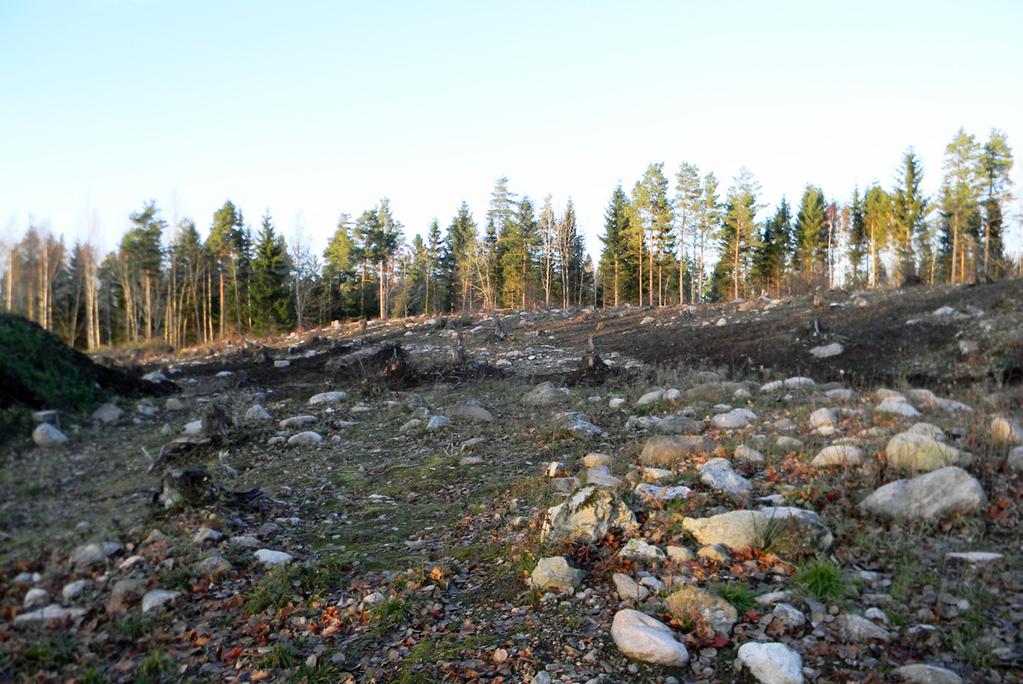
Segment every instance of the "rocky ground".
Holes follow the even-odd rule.
[[[1023,288],[1012,282],[974,288],[860,294],[654,310],[507,312],[494,316],[350,325],[142,360],[182,389],[170,398],[114,402],[89,416],[65,414],[4,450],[0,466],[0,681],[717,682],[1007,682],[1023,680],[1023,556],[1019,531],[1023,485]]]

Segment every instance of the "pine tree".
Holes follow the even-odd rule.
[[[793,264],[805,284],[813,284],[821,272],[820,266],[826,249],[825,217],[826,205],[823,194],[820,189],[812,185],[807,185],[803,193],[795,224],[795,248]]]
[[[541,279],[544,292],[544,307],[550,307],[554,284],[554,276],[557,258],[558,240],[558,223],[552,205],[552,197],[548,194],[545,198],[538,225],[540,257],[541,265]]]
[[[214,213],[213,222],[206,243],[206,248],[212,258],[218,280],[219,333],[222,338],[225,334],[228,316],[227,308],[228,300],[225,286],[229,275],[232,282],[236,283],[239,234],[244,223],[243,216],[231,201],[227,200],[224,205]],[[208,297],[212,297],[211,288],[208,288]],[[209,315],[212,316],[212,306],[209,306]]]
[[[159,296],[158,286],[162,265],[162,254],[161,239],[167,223],[160,217],[154,201],[147,201],[141,211],[130,214],[131,227],[122,238],[119,257],[122,263],[122,279],[129,305],[130,339],[136,339],[139,324],[138,315],[144,316],[144,336],[146,340],[152,339],[156,303],[153,298]]]
[[[881,253],[891,241],[892,229],[892,197],[875,182],[866,192],[864,203],[864,222],[869,244],[869,257],[868,261],[869,275],[868,284],[871,288],[879,286],[882,266]]]
[[[979,200],[982,190],[983,179],[980,158],[981,149],[973,135],[960,128],[946,148],[943,166],[945,172],[942,187],[942,210],[946,218],[946,230],[943,240],[943,250],[951,285],[965,282],[967,267],[967,255],[969,251],[969,230],[972,216],[979,211]]]
[[[663,172],[664,163],[656,163],[648,166],[643,176],[634,186],[632,196],[632,205],[635,222],[631,224],[639,259],[639,302],[642,307],[643,271],[643,256],[645,251],[648,263],[646,268],[648,299],[651,305],[655,297],[654,282],[655,262],[661,262],[665,246],[669,243],[673,217],[673,213],[668,194],[669,183]]]
[[[437,290],[441,275],[440,270],[442,255],[444,247],[440,231],[439,223],[435,217],[430,225],[425,246],[426,269],[425,274],[424,313],[428,315],[438,309],[434,302],[437,298]]]
[[[787,200],[783,197],[774,215],[765,222],[761,234],[754,256],[753,271],[754,283],[766,290],[780,294],[786,265],[786,256],[789,250],[791,230],[791,213]]]
[[[1003,218],[1003,204],[1012,199],[1010,188],[1012,181],[1009,174],[1013,166],[1012,152],[1005,133],[993,128],[981,154],[980,163],[982,171],[984,192],[984,222],[982,270],[985,277],[1000,277],[1004,271]]]
[[[600,272],[604,281],[610,283],[613,306],[619,306],[628,258],[629,219],[631,212],[628,198],[620,184],[614,190],[605,213],[604,235],[600,238],[604,246],[600,261]],[[605,306],[607,297],[605,293]]]
[[[288,312],[288,279],[290,266],[285,241],[275,230],[269,210],[261,217],[261,225],[251,266],[251,279],[249,288],[252,301],[252,318],[254,329],[262,333],[276,331],[287,327],[290,323]]]
[[[695,166],[685,161],[680,167],[676,175],[677,192],[675,199],[675,214],[677,225],[679,283],[678,287],[680,304],[684,301],[684,274],[686,270],[687,257],[686,252],[686,242],[689,238],[695,253],[696,247],[696,236],[698,221],[702,200],[702,190],[700,182],[699,169]],[[691,276],[690,293],[694,290],[693,278]]]
[[[718,297],[730,296],[732,300],[738,299],[745,293],[750,270],[750,256],[755,245],[756,215],[760,207],[757,202],[759,191],[759,185],[749,170],[743,167],[728,190],[724,220],[719,233],[720,255],[715,280],[715,290]]]
[[[474,276],[473,267],[477,250],[477,227],[467,204],[463,200],[449,227],[447,240],[452,288],[452,295],[449,309],[453,311],[456,305],[466,312],[472,305],[472,288]]]
[[[722,215],[718,191],[718,182],[713,172],[708,172],[704,179],[703,188],[703,194],[699,211],[697,226],[699,247],[696,260],[697,264],[698,278],[695,301],[702,302],[706,294],[706,253],[708,241],[718,235],[721,225]]]
[[[922,165],[912,148],[905,152],[899,171],[899,185],[892,194],[893,228],[901,281],[904,284],[917,276],[914,260],[913,242],[925,228],[925,221],[928,210],[927,201],[922,192],[921,186],[923,174]]]
[[[500,280],[502,284],[501,300],[503,306],[510,307],[518,306],[524,309],[533,269],[533,252],[537,227],[532,203],[528,197],[524,197],[517,205],[514,216],[505,229],[500,267]]]
[[[854,187],[852,197],[849,205],[850,219],[850,228],[848,256],[850,265],[850,282],[854,288],[862,285],[864,281],[863,274],[864,261],[868,251],[868,238],[866,228],[863,202],[859,192],[858,187]]]

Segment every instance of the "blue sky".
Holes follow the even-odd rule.
[[[480,220],[495,178],[506,174],[513,190],[539,201],[550,192],[559,209],[571,195],[593,252],[609,193],[620,180],[628,189],[650,161],[663,161],[672,173],[684,159],[716,173],[724,189],[742,164],[751,169],[763,187],[763,202],[772,207],[783,194],[794,200],[809,181],[840,201],[875,178],[889,186],[902,152],[912,144],[924,160],[926,190],[938,186],[942,148],[960,125],[984,138],[992,126],[1006,130],[1018,156],[1023,153],[1023,2],[515,2],[256,2],[103,0],[69,2],[5,0],[0,5],[0,232],[21,232],[31,216],[70,238],[89,234],[109,248],[143,200],[154,198],[169,218],[190,216],[205,230],[214,209],[230,197],[253,224],[268,207],[287,236],[300,222],[315,245],[322,245],[342,211],[357,214],[386,195],[409,235],[423,231],[435,215],[445,226],[464,198]],[[1013,176],[1023,186],[1019,162]]]

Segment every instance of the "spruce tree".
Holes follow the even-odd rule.
[[[793,264],[805,284],[814,283],[821,271],[821,261],[826,249],[825,217],[826,207],[823,194],[819,188],[808,184],[803,193],[795,225],[795,249]]]
[[[289,263],[287,249],[283,237],[276,233],[269,209],[262,216],[260,230],[256,241],[255,252],[251,266],[251,281],[249,287],[252,303],[252,320],[255,331],[263,334],[279,330],[289,325],[288,303],[289,295],[288,287]]]
[[[980,159],[983,179],[984,199],[984,221],[982,271],[985,277],[1000,277],[1004,271],[1003,216],[1003,204],[1012,199],[1010,188],[1012,184],[1010,173],[1013,166],[1013,156],[1005,133],[993,128],[983,149]]]
[[[866,229],[864,208],[858,187],[854,187],[849,207],[850,216],[848,257],[850,266],[850,283],[854,288],[862,286],[864,280],[863,275],[864,263],[868,250],[868,238]]]
[[[899,183],[892,195],[892,220],[893,236],[897,253],[901,282],[905,283],[916,277],[916,268],[914,260],[913,243],[925,228],[926,215],[929,210],[926,199],[923,194],[921,185],[923,176],[922,164],[912,148],[905,152],[899,171]]]
[[[632,281],[628,277],[628,243],[630,207],[628,198],[620,184],[614,190],[605,213],[604,232],[600,239],[604,246],[600,260],[600,269],[601,277],[605,284],[605,307],[607,303],[607,288],[611,289],[613,306],[620,306],[623,284]]]

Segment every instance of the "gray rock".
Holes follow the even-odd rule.
[[[135,578],[121,579],[114,583],[108,603],[107,608],[107,612],[112,614],[120,612],[124,610],[130,605],[139,601],[145,592],[146,580]]]
[[[316,394],[309,398],[307,402],[310,405],[315,405],[341,402],[348,398],[348,394],[343,391],[336,390]]]
[[[718,563],[726,563],[730,561],[731,557],[727,546],[720,544],[712,544],[701,547],[697,552],[697,557],[712,561]]]
[[[755,679],[762,684],[803,684],[802,660],[799,654],[784,644],[776,642],[764,643],[748,642],[741,645],[737,653],[738,661],[743,669],[747,669]]]
[[[634,660],[672,667],[681,667],[689,661],[689,655],[684,645],[676,640],[672,631],[667,625],[638,611],[627,609],[616,612],[611,629],[611,636],[620,652],[627,657]]]
[[[175,600],[183,594],[179,591],[158,590],[148,591],[142,598],[141,612],[145,614]]]
[[[289,564],[293,559],[293,555],[284,552],[267,549],[259,549],[254,554],[257,561],[268,566],[275,566]]]
[[[738,496],[749,494],[752,490],[752,484],[749,480],[735,472],[730,462],[723,458],[715,458],[707,461],[696,468],[701,474],[701,481],[716,490]]]
[[[212,555],[198,562],[192,566],[193,572],[200,577],[218,577],[230,573],[233,569],[232,564],[220,555]]]
[[[267,412],[265,408],[258,404],[249,407],[244,415],[245,420],[248,422],[266,422],[272,420],[272,416]]]
[[[557,388],[550,382],[542,382],[523,396],[523,403],[530,406],[549,406],[566,401],[569,396],[568,392]]]
[[[894,670],[894,674],[900,677],[904,681],[916,684],[962,684],[963,680],[960,676],[950,670],[940,667],[924,664],[908,664]]]
[[[683,499],[687,498],[692,494],[692,490],[684,486],[659,486],[647,483],[638,483],[634,489],[645,503],[657,503],[662,504],[670,501]]]
[[[635,517],[629,509],[610,489],[589,485],[577,491],[561,504],[550,508],[547,513],[541,535],[545,541],[580,541],[587,542],[600,540],[612,530],[625,530],[636,526]]]
[[[552,590],[567,593],[573,591],[581,586],[584,574],[581,570],[571,567],[563,556],[540,558],[530,577],[530,585],[536,588],[546,590]]]
[[[732,457],[737,461],[744,463],[759,464],[764,463],[765,459],[762,453],[752,448],[745,445],[736,446]]]
[[[597,452],[590,452],[583,457],[582,462],[583,465],[588,468],[603,467],[610,467],[613,463],[613,459],[609,455]]]
[[[930,438],[935,441],[944,442],[946,438],[944,431],[939,427],[930,423],[922,422],[916,422],[905,432],[922,435]]]
[[[108,541],[106,542],[90,543],[79,546],[74,549],[70,557],[70,562],[75,565],[84,565],[101,562],[121,551],[123,547],[120,543]]]
[[[643,601],[649,596],[650,592],[647,588],[634,581],[631,577],[622,573],[615,573],[612,577],[613,582],[620,599],[624,600],[639,601]]]
[[[825,426],[832,426],[838,422],[838,410],[831,408],[820,408],[811,413],[808,420],[810,426],[815,428]]]
[[[1023,446],[1012,448],[1007,456],[1006,466],[1011,470],[1018,471],[1023,471]]]
[[[997,442],[1013,444],[1023,444],[1023,427],[1019,422],[1003,416],[998,416],[992,419],[990,430],[991,438]]]
[[[806,623],[806,619],[803,613],[789,603],[782,602],[775,605],[773,612],[774,618],[779,621],[787,628],[797,628],[801,627]]]
[[[713,416],[711,420],[711,424],[718,429],[740,429],[750,425],[753,421],[757,420],[757,415],[753,412],[747,409],[737,408]]]
[[[619,551],[618,555],[623,558],[638,560],[648,561],[665,560],[665,553],[655,546],[650,544],[644,540],[637,538],[630,539]]]
[[[450,419],[445,416],[440,415],[436,415],[429,418],[425,429],[428,431],[436,431],[449,426],[451,422]]]
[[[65,608],[57,604],[52,604],[44,608],[15,616],[14,621],[15,626],[20,625],[37,623],[42,622],[62,622],[69,619],[76,620],[83,617],[87,611],[81,608]]]
[[[662,389],[655,389],[644,394],[636,401],[635,406],[636,408],[640,408],[655,404],[665,400],[665,391]]]
[[[606,466],[600,466],[587,469],[584,479],[587,484],[594,484],[607,487],[616,488],[623,484],[622,480],[612,475]]]
[[[32,431],[32,438],[37,446],[45,448],[57,447],[66,444],[68,439],[60,430],[50,423],[41,423]]]
[[[935,520],[949,514],[958,512],[967,513],[976,510],[986,502],[986,496],[979,482],[960,467],[951,466],[909,479],[898,480],[884,485],[876,490],[860,503],[860,508],[866,512],[882,517],[899,520]]]
[[[691,550],[684,547],[670,545],[665,548],[668,559],[673,562],[690,562],[694,560],[695,556]]]
[[[817,359],[823,359],[833,357],[842,354],[844,351],[844,346],[837,342],[826,345],[817,346],[810,349],[809,353]]]
[[[303,431],[288,438],[287,442],[288,446],[312,446],[320,443],[323,441],[323,437],[318,433],[314,431]]]
[[[700,435],[705,429],[704,423],[682,415],[673,415],[664,417],[660,420],[656,427],[657,431],[663,434],[686,435]]]
[[[108,425],[116,422],[124,416],[124,411],[112,403],[105,403],[92,412],[91,416],[92,420]]]
[[[750,510],[738,510],[703,518],[683,518],[683,529],[690,532],[702,544],[723,544],[733,549],[760,548],[769,545],[783,553],[800,554],[826,550],[833,542],[833,535],[820,518],[813,512],[791,507],[768,507],[758,511]]]
[[[568,432],[578,438],[591,438],[599,436],[603,434],[603,430],[589,421],[589,417],[579,412],[570,411],[555,414],[554,419],[554,425],[556,429]]]
[[[50,593],[44,589],[36,587],[28,590],[23,600],[23,607],[27,609],[32,608],[46,604],[50,601]]]
[[[886,643],[892,639],[891,635],[886,629],[863,617],[853,614],[846,614],[841,618],[840,623],[845,638],[853,642],[882,641]]]
[[[62,598],[65,602],[71,602],[79,597],[92,585],[92,581],[87,579],[80,579],[69,582],[63,587],[61,592]]]
[[[902,417],[917,417],[922,414],[901,396],[891,396],[884,398],[874,409],[878,413],[901,416]]]
[[[282,430],[286,430],[300,428],[317,422],[317,417],[312,415],[299,415],[282,419],[278,424]]]

